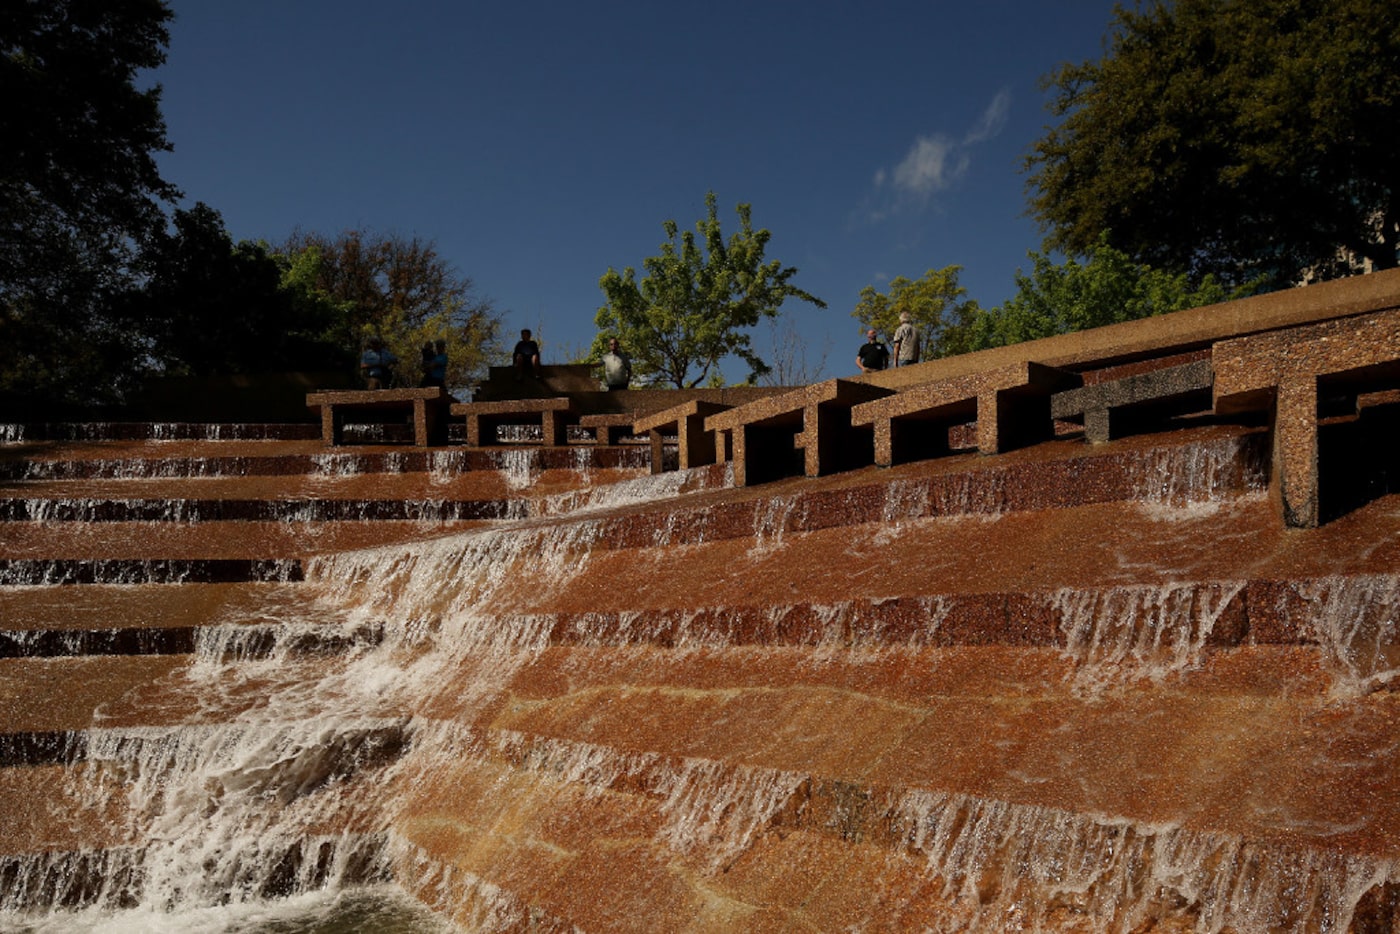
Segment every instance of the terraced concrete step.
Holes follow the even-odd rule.
[[[297,559],[247,559],[225,558],[197,559],[0,559],[0,586],[45,586],[91,584],[198,583],[221,583],[247,581],[298,581],[303,577],[302,563]]]
[[[146,846],[136,845],[121,847],[86,847],[0,855],[0,926],[26,931],[35,916],[50,911],[96,909],[113,912],[136,907],[146,895],[150,857]],[[383,835],[342,833],[293,841],[275,853],[250,855],[253,866],[240,872],[249,893],[263,899],[275,899],[331,887],[383,884],[388,881]]]
[[[635,610],[575,612],[535,618],[535,626],[548,633],[550,645],[599,648],[646,645],[668,647],[804,646],[834,650],[969,646],[1054,647],[1085,661],[1149,662],[1154,654],[1162,664],[1188,665],[1207,650],[1245,645],[1321,645],[1336,656],[1335,662],[1372,672],[1400,666],[1400,574],[1361,575],[1309,578],[1178,581],[1030,591],[916,593],[859,598],[828,604],[802,602],[764,605],[715,605],[656,609],[639,615]]]
[[[432,500],[320,498],[288,499],[130,499],[55,497],[0,497],[0,522],[65,522],[72,523],[151,522],[190,523],[217,522],[346,522],[411,521],[415,522],[480,521],[524,517],[527,509],[521,500],[467,500],[440,498]]]
[[[319,425],[309,421],[305,423],[223,423],[99,421],[87,422],[17,423],[0,424],[0,441],[13,443],[27,441],[188,440],[305,440],[319,438]]]
[[[875,928],[913,929],[956,921],[972,929],[1000,925],[1010,914],[1033,930],[1080,929],[1113,918],[1136,930],[1145,924],[1247,930],[1311,924],[1358,930],[1387,919],[1397,888],[1361,841],[1319,847],[1273,827],[1241,834],[1202,820],[1144,820],[1093,805],[1064,808],[919,781],[911,774],[900,784],[764,763],[747,748],[734,758],[679,755],[636,745],[582,742],[550,735],[510,732],[471,735],[441,750],[452,761],[415,785],[396,829],[416,847],[408,880],[420,897],[468,927],[482,917],[535,917],[585,928],[606,927],[609,918],[626,917],[643,928],[668,930],[700,917],[716,929],[761,930]],[[451,887],[419,884],[425,863],[450,876]],[[605,882],[620,873],[637,882],[624,891]],[[1097,770],[1089,769],[1084,784],[1093,790]],[[958,746],[984,746],[964,735]]]
[[[176,562],[240,562],[252,569],[256,562],[281,562],[288,568],[313,554],[418,541],[431,534],[470,530],[482,524],[476,521],[411,521],[385,520],[373,522],[258,522],[252,521],[185,523],[164,522],[62,523],[8,523],[0,540],[0,560],[13,569],[8,584],[44,583],[46,563],[52,565],[55,584],[65,576],[64,565],[71,565],[73,578],[84,576],[83,567],[130,566],[131,574],[110,583],[141,583],[141,567],[149,563],[162,581],[174,581],[178,575],[161,569]],[[227,576],[223,580],[277,579]]]
[[[364,474],[400,474],[425,473],[444,476],[501,470],[509,474],[569,470],[649,470],[649,448],[633,446],[555,448],[427,449],[398,449],[381,447],[327,448],[320,442],[93,442],[0,445],[0,480],[43,480],[276,476],[349,477]]]

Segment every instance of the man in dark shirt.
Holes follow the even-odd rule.
[[[856,359],[857,365],[863,373],[878,371],[887,368],[890,353],[883,343],[878,340],[877,332],[872,328],[866,332],[867,343],[861,346]]]
[[[517,380],[522,379],[528,367],[531,375],[537,379],[540,377],[540,354],[538,344],[533,340],[530,329],[522,329],[520,341],[516,344],[513,355],[513,363],[516,370]]]

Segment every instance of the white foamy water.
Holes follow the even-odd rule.
[[[1139,481],[1137,496],[1144,510],[1155,519],[1192,518],[1214,513],[1222,502],[1243,495],[1263,495],[1268,485],[1267,468],[1253,454],[1258,440],[1247,436],[1234,436],[1201,443],[1154,449],[1139,456],[1128,469]]]
[[[750,556],[759,557],[771,554],[783,548],[783,537],[791,524],[799,528],[803,522],[803,498],[798,494],[770,497],[760,502],[755,509],[752,530],[753,543],[749,550]]]
[[[11,875],[39,902],[48,878],[89,876],[103,881],[92,908],[38,919],[48,931],[209,930],[254,930],[284,907],[384,880],[395,865],[413,873],[415,889],[460,913],[468,929],[507,930],[551,920],[486,878],[448,865],[394,835],[399,779],[466,756],[530,773],[521,794],[543,809],[575,792],[596,796],[624,787],[661,816],[650,843],[705,875],[722,873],[785,821],[811,775],[497,730],[485,737],[433,720],[435,704],[463,722],[507,687],[516,673],[549,646],[561,620],[521,609],[520,574],[562,592],[576,580],[609,529],[607,510],[677,497],[704,484],[678,472],[548,499],[540,511],[560,518],[509,523],[414,544],[315,557],[306,566],[305,598],[267,606],[258,626],[217,626],[200,635],[197,661],[166,687],[183,706],[168,728],[99,728],[90,734],[89,767],[127,787],[132,833],[149,844],[91,857],[93,872],[46,857],[30,860]],[[974,929],[1058,930],[1056,910],[1073,910],[1093,932],[1139,929],[1163,905],[1194,906],[1189,929],[1213,934],[1222,930],[1341,931],[1364,890],[1396,876],[1390,862],[919,790],[898,793],[889,809],[890,853],[914,854]],[[1225,583],[1055,591],[1065,652],[1093,689],[1131,677],[1163,678],[1198,665],[1214,628],[1242,585]],[[1394,625],[1395,579],[1323,581],[1303,593],[1306,605],[1336,614],[1312,625],[1344,669],[1366,679],[1385,674]],[[811,607],[815,665],[863,641],[889,652],[877,599]],[[736,625],[713,607],[667,624],[667,641],[695,653],[734,644]],[[775,497],[753,513],[754,559],[780,552],[784,534],[808,521],[796,497]],[[927,487],[890,485],[882,518],[895,525],[940,512]],[[907,601],[919,618],[906,637],[911,647],[931,643],[949,612],[944,600]],[[639,613],[614,617],[609,639],[625,646],[650,639],[658,619]],[[693,542],[698,522],[658,525],[657,544],[675,543],[683,526]],[[773,632],[796,607],[765,608]],[[584,645],[599,625],[583,616],[573,622]],[[963,500],[967,511],[996,506],[997,498]],[[343,639],[333,655],[318,659],[316,645]],[[0,927],[29,923],[0,911]],[[537,452],[523,450],[526,475]]]
[[[385,880],[391,863],[395,776],[406,761],[433,751],[415,749],[418,711],[442,694],[460,711],[496,694],[517,668],[548,645],[550,620],[510,611],[517,596],[514,571],[526,565],[561,589],[584,567],[603,527],[598,519],[583,519],[549,525],[505,526],[415,544],[321,557],[308,562],[303,602],[281,596],[265,609],[241,607],[240,617],[264,618],[277,626],[217,625],[200,635],[197,661],[166,681],[178,714],[171,726],[89,730],[87,766],[96,775],[118,776],[126,790],[131,835],[144,846],[93,875],[101,885],[79,893],[41,883],[23,888],[27,907],[44,908],[46,899],[77,899],[88,927],[145,915],[188,914],[229,904],[255,906],[275,897]],[[11,871],[26,879],[65,878],[41,859],[31,859]],[[0,927],[28,922],[15,904],[0,904]],[[319,641],[341,639],[331,655],[318,654]]]
[[[1059,618],[1065,653],[1075,664],[1077,685],[1090,689],[1116,683],[1123,684],[1145,677],[1160,683],[1168,676],[1199,667],[1208,639],[1224,611],[1244,589],[1244,582],[1217,582],[1213,583],[1179,583],[1087,589],[1066,588],[1053,593],[1053,604]]]
[[[906,840],[910,851],[923,855],[968,930],[1062,931],[1073,922],[1080,929],[1107,934],[1144,930],[1164,917],[1181,919],[1185,930],[1207,934],[1228,930],[1344,932],[1362,895],[1371,888],[1397,878],[1397,866],[1390,860],[1249,841],[1231,836],[1093,817],[1059,810],[922,790],[907,792],[894,806],[893,830]]]
[[[1355,696],[1392,685],[1400,675],[1400,575],[1377,575],[1336,576],[1296,582],[1292,587],[1303,602],[1302,608],[1282,606],[1285,620],[1299,627],[1301,632],[1319,645],[1334,676],[1334,690],[1341,695]]]

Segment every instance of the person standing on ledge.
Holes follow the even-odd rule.
[[[883,370],[887,367],[889,359],[889,352],[883,343],[879,341],[876,330],[872,328],[866,332],[867,342],[859,349],[856,361],[862,373],[868,373]]]
[[[893,354],[896,368],[919,363],[920,347],[918,331],[911,322],[911,318],[909,312],[901,312],[899,318],[901,323],[895,332],[893,340]]]
[[[630,356],[620,349],[620,341],[616,338],[610,338],[607,352],[601,356],[605,386],[608,391],[626,389],[630,384],[632,374]]]
[[[360,370],[368,389],[375,390],[387,388],[391,382],[393,365],[397,362],[397,357],[385,348],[383,340],[374,336],[368,341],[368,345],[360,360]]]
[[[515,347],[513,354],[513,364],[516,370],[516,380],[522,380],[528,367],[533,378],[540,379],[540,353],[538,345],[532,338],[532,332],[528,329],[522,329],[521,338]]]

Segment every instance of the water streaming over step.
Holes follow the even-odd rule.
[[[548,645],[548,622],[510,612],[513,569],[521,562],[548,569],[561,589],[583,567],[603,526],[584,518],[548,526],[494,528],[414,545],[314,558],[305,587],[315,602],[267,607],[276,629],[231,624],[205,627],[198,638],[196,661],[165,686],[173,695],[194,701],[185,726],[93,729],[86,744],[86,767],[96,774],[119,776],[128,790],[133,836],[146,844],[107,854],[102,865],[81,874],[103,880],[96,888],[76,886],[77,867],[48,857],[20,858],[0,868],[14,881],[11,900],[0,903],[0,927],[23,916],[3,912],[64,909],[68,929],[105,924],[111,912],[162,913],[387,879],[395,851],[392,834],[394,776],[416,753],[414,712],[440,692],[450,693],[453,705],[470,709],[472,699],[493,697],[516,669]],[[659,477],[578,504],[595,509],[672,495],[685,478]],[[322,662],[296,665],[300,647],[326,639],[331,629],[340,632],[339,652]]]
[[[1256,842],[1174,826],[1143,825],[1044,808],[928,791],[909,791],[893,807],[892,833],[911,850],[924,856],[960,919],[948,929],[1054,931],[1085,929],[1116,932],[1142,931],[1167,916],[1195,931],[1346,931],[1361,896],[1398,875],[1392,861]]]
[[[1114,587],[1102,590],[1060,589],[1054,596],[1066,653],[1076,663],[1078,684],[1088,691],[1111,684],[1125,684],[1143,676],[1159,683],[1170,676],[1199,666],[1212,631],[1228,605],[1244,591],[1244,582],[1227,582],[1203,586],[1193,583],[1173,583],[1151,586]]]
[[[650,842],[704,876],[719,876],[750,856],[765,835],[798,829],[855,841],[874,837],[888,860],[914,858],[946,900],[949,929],[1134,931],[1166,914],[1199,931],[1343,931],[1364,893],[1400,877],[1391,861],[928,789],[863,787],[858,776],[831,776],[477,727],[473,717],[502,694],[514,675],[560,640],[558,617],[520,611],[514,576],[524,566],[562,593],[587,570],[612,514],[728,484],[723,471],[699,469],[545,497],[536,515],[419,543],[314,557],[305,564],[304,599],[266,607],[266,625],[218,624],[200,631],[194,663],[163,685],[173,703],[185,705],[179,723],[158,727],[102,726],[87,737],[85,769],[126,785],[134,847],[0,861],[0,927],[22,928],[28,911],[42,909],[47,930],[99,929],[114,917],[198,916],[215,908],[381,883],[408,866],[435,904],[457,909],[468,926],[483,930],[569,927],[483,875],[455,867],[396,832],[399,782],[462,759],[523,772],[528,804],[572,795],[637,794],[659,815]],[[1058,616],[1061,653],[1089,694],[1137,679],[1159,682],[1199,666],[1224,611],[1241,597],[1243,582],[1059,589],[1039,596]],[[1298,620],[1333,659],[1338,678],[1369,688],[1391,680],[1400,579],[1389,575],[1304,581],[1296,586]],[[945,595],[900,596],[915,619],[893,646],[882,628],[882,598],[762,608],[774,633],[798,613],[809,616],[814,665],[844,652],[889,652],[932,646],[954,607]],[[919,522],[986,523],[1006,508],[999,479],[938,499],[929,485],[896,479],[877,491],[870,542],[895,551],[900,527]],[[658,616],[636,615],[574,620],[576,642],[719,655],[736,640],[722,608],[698,608],[656,647]],[[1204,470],[1207,476],[1187,481],[1156,476],[1146,486],[1165,509],[1213,502],[1239,493],[1239,449],[1223,444],[1199,461],[1158,458],[1151,471]],[[802,496],[784,494],[755,506],[747,561],[771,559],[811,520]],[[539,478],[538,450],[502,451],[501,467],[521,489]],[[684,540],[670,508],[653,520],[658,545],[704,544],[703,536]]]
[[[1298,626],[1324,649],[1324,655],[1336,679],[1334,690],[1338,696],[1356,696],[1392,686],[1400,675],[1400,575],[1385,574],[1322,578],[1294,582],[1291,588],[1298,600],[1280,601],[1284,620]]]

